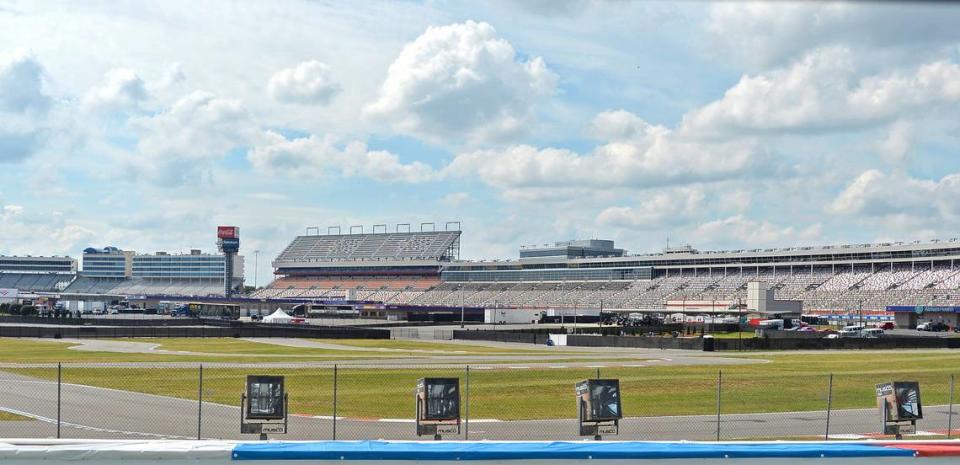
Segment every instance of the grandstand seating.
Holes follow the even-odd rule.
[[[770,284],[779,299],[804,301],[804,309],[841,310],[854,310],[861,307],[867,310],[882,310],[889,305],[960,305],[960,269],[940,268],[879,267],[831,270],[798,268],[794,273],[752,273],[720,275],[686,273],[634,281],[536,282],[459,283],[443,282],[403,302],[422,305],[460,305],[461,297],[467,306],[566,307],[595,307],[601,304],[608,309],[662,309],[668,300],[710,300],[733,301],[746,299],[747,282],[756,280]],[[398,302],[389,297],[385,301]]]
[[[277,267],[282,268],[285,263],[292,263],[316,261],[387,260],[440,260],[452,258],[451,251],[458,247],[460,231],[440,231],[436,232],[363,234],[339,235],[318,235],[298,236],[284,249],[274,262]]]
[[[400,276],[396,277],[380,276],[375,277],[353,276],[324,276],[320,277],[280,277],[267,287],[256,291],[250,296],[257,298],[304,298],[338,300],[343,299],[384,301],[406,303],[424,291],[438,284],[439,280],[435,277],[416,277]]]
[[[17,289],[21,291],[34,292],[55,292],[60,290],[70,284],[74,279],[75,275],[71,274],[47,273],[28,273],[2,272],[0,275],[0,288],[11,289]]]
[[[131,279],[109,278],[98,278],[79,276],[62,292],[68,293],[91,294],[134,295],[158,295],[206,297],[212,295],[223,295],[223,283],[218,280],[157,280],[137,278]]]

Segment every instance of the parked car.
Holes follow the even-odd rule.
[[[862,331],[862,337],[872,338],[876,338],[880,337],[884,335],[884,330],[879,328],[867,328]]]
[[[940,332],[949,331],[949,326],[942,322],[936,321],[938,322],[928,322],[922,323],[917,325],[916,329],[919,331]]]
[[[887,321],[880,324],[876,326],[878,328],[884,330],[891,330],[895,329],[896,325],[892,322],[891,321]]]
[[[849,330],[845,329],[838,332],[837,335],[840,338],[852,338],[861,337],[863,331],[857,330]]]

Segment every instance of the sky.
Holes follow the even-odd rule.
[[[269,282],[271,260],[297,235],[312,227],[389,225],[462,222],[462,259],[514,259],[519,246],[589,238],[615,239],[618,246],[639,254],[685,243],[702,250],[758,248],[954,238],[960,221],[960,6],[944,3],[635,2],[590,0],[466,1],[153,1],[0,1],[0,254],[80,256],[83,247],[111,245],[140,252],[214,250],[216,225],[239,225],[248,282]]]

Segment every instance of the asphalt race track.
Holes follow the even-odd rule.
[[[197,401],[65,383],[62,387],[61,436],[65,438],[142,439],[172,438],[177,439],[197,438]],[[0,371],[0,381],[5,387],[0,407],[5,411],[31,417],[33,421],[0,421],[0,438],[39,438],[56,437],[57,405],[52,399],[57,399],[56,383]],[[721,439],[787,438],[824,436],[825,431],[825,411],[723,415],[720,422]],[[717,418],[713,415],[629,418],[622,420],[620,439],[670,440],[716,440]],[[470,425],[470,439],[514,439],[545,440],[578,439],[575,420],[498,421],[476,419]],[[413,422],[408,419],[380,420],[337,419],[337,439],[416,439]],[[202,405],[201,437],[205,438],[252,439],[239,434],[239,407],[208,403]],[[874,434],[879,428],[878,413],[873,409],[835,410],[831,417],[831,437],[844,438]],[[290,416],[288,439],[333,439],[333,422],[331,418]],[[942,433],[947,424],[946,406],[927,406],[924,419],[918,429]]]

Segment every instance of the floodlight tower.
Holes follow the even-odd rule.
[[[228,298],[232,295],[234,262],[240,246],[239,231],[239,227],[235,226],[218,226],[217,231],[218,243],[218,248],[224,255],[224,296]]]

